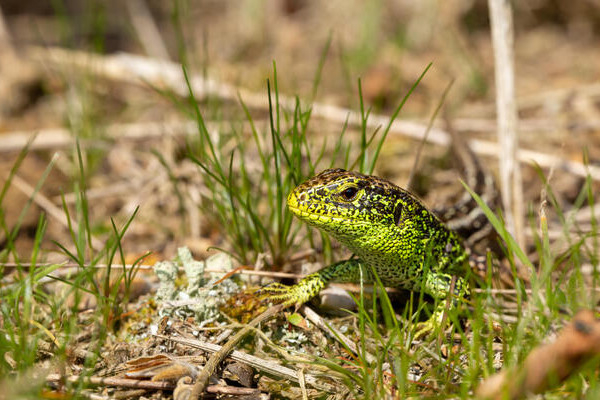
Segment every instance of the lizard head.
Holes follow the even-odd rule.
[[[466,254],[458,236],[446,228],[434,214],[427,210],[417,198],[407,191],[382,178],[338,169],[328,169],[296,187],[288,196],[287,202],[289,210],[302,220],[313,226],[332,235],[362,259],[367,260],[375,265],[388,264],[395,266],[422,262],[428,251],[437,261],[437,266],[446,265],[451,259],[464,261]]]
[[[356,234],[360,231],[359,226],[401,226],[410,215],[429,213],[413,195],[383,178],[346,171],[342,169],[327,169],[296,187],[289,195],[287,201],[288,209],[298,217],[311,225],[337,236],[344,236]]]

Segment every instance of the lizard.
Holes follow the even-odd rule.
[[[357,257],[335,263],[307,276],[292,287],[275,282],[258,290],[261,298],[283,303],[285,305],[302,304],[316,295],[330,282],[374,283],[373,270],[385,285],[428,294],[439,302],[430,319],[421,326],[420,333],[431,330],[442,320],[447,307],[446,299],[450,297],[449,308],[456,308],[469,297],[469,275],[472,270],[485,275],[487,258],[471,251],[471,245],[489,233],[491,227],[468,194],[459,200],[452,208],[432,212],[412,193],[383,178],[339,169],[327,169],[296,187],[287,197],[287,207],[299,219],[329,234],[353,252]],[[490,175],[484,173],[476,157],[460,137],[453,135],[452,151],[464,171],[465,180],[469,186],[482,193],[482,197],[492,206],[497,196],[493,179]],[[449,222],[451,229],[442,222],[436,212],[447,220],[461,213],[466,214],[466,218]],[[476,228],[476,233],[469,235],[469,228]]]
[[[309,275],[293,286],[274,283],[260,289],[260,296],[289,305],[304,303],[313,297],[330,282],[360,282],[362,276],[363,282],[374,282],[373,269],[385,285],[418,292],[422,291],[436,299],[445,300],[452,287],[454,300],[449,303],[454,307],[469,295],[468,275],[470,254],[458,234],[445,226],[435,214],[428,210],[416,196],[385,179],[339,169],[328,169],[296,187],[287,198],[288,209],[301,220],[331,235],[354,253],[357,257],[335,263]],[[425,329],[429,330],[442,318],[446,305],[446,301],[440,301]]]

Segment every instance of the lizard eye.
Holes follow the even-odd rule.
[[[341,197],[346,201],[351,201],[355,199],[358,192],[358,188],[352,186],[347,188],[340,193]]]

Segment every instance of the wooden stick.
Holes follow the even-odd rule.
[[[0,6],[0,52],[5,57],[17,58],[16,53],[14,47],[12,43],[12,38],[7,26],[5,17]]]
[[[176,384],[169,381],[159,381],[143,380],[115,377],[81,377],[77,375],[66,376],[67,381],[73,383],[78,383],[82,380],[88,384],[102,386],[107,386],[129,388],[138,388],[150,390],[175,390]],[[217,385],[210,385],[205,388],[207,392],[216,394],[239,395],[257,395],[261,391],[254,388],[247,388]],[[46,382],[57,383],[62,382],[66,378],[58,374],[49,374],[46,378]]]
[[[520,166],[517,160],[518,145],[517,126],[518,119],[515,98],[514,58],[513,43],[514,45],[512,14],[511,6],[509,0],[488,0],[494,54],[496,93],[497,123],[498,127],[497,134],[500,145],[500,155],[499,159],[500,171],[501,197],[508,231],[514,235],[520,247],[524,248],[525,241],[524,234],[524,208],[522,184]]]
[[[520,365],[505,369],[485,379],[476,390],[475,398],[488,399],[522,399],[533,393],[539,394],[559,384],[573,374],[582,366],[591,359],[596,358],[600,355],[600,322],[592,310],[581,310],[573,319],[557,336],[554,340],[534,348]]]
[[[64,275],[72,273],[77,273],[79,270],[79,265],[71,262],[59,263],[41,263],[37,264],[25,263],[18,263],[8,262],[0,264],[4,267],[15,268],[27,268],[36,267],[34,268],[47,267],[53,265],[60,265],[60,269]],[[246,269],[240,269],[235,272],[235,274],[270,277],[273,278],[300,279],[306,275],[281,272]],[[153,265],[148,265],[142,264],[138,265],[128,264],[112,264],[110,269],[130,269],[135,267],[140,270],[153,270]],[[203,271],[206,273],[221,273],[226,274],[232,272],[223,269],[207,268]],[[97,264],[92,267],[99,269],[109,268],[107,264]],[[183,272],[183,266],[178,269]]]
[[[104,127],[106,133],[106,137],[110,140],[126,140],[130,141],[145,140],[153,138],[160,138],[168,135],[173,136],[189,136],[198,133],[196,122],[190,121],[178,121],[176,122],[151,122],[124,124],[114,124]],[[76,141],[68,128],[54,128],[52,129],[43,129],[36,131],[22,131],[8,132],[3,134],[0,144],[0,152],[12,152],[21,150],[28,141],[36,134],[37,136],[31,145],[31,150],[43,150],[72,147]],[[216,128],[211,124],[207,123],[209,131],[215,132]],[[90,142],[83,140],[81,144],[85,145]]]
[[[146,53],[153,58],[169,60],[170,58],[167,48],[158,28],[145,0],[128,0],[124,2],[138,38]]]

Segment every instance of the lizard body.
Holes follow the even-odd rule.
[[[458,234],[448,228],[414,196],[409,192],[384,179],[338,169],[328,169],[296,187],[288,196],[287,203],[289,210],[302,220],[331,235],[353,252],[358,257],[336,263],[306,277],[294,286],[271,284],[261,289],[261,296],[289,304],[300,304],[315,296],[328,282],[359,282],[362,276],[363,282],[373,282],[372,269],[376,272],[384,285],[426,293],[437,299],[444,300],[453,286],[455,299],[451,304],[452,308],[470,292],[465,278],[469,270],[469,253]],[[446,305],[445,301],[441,301],[432,318],[440,320]]]

